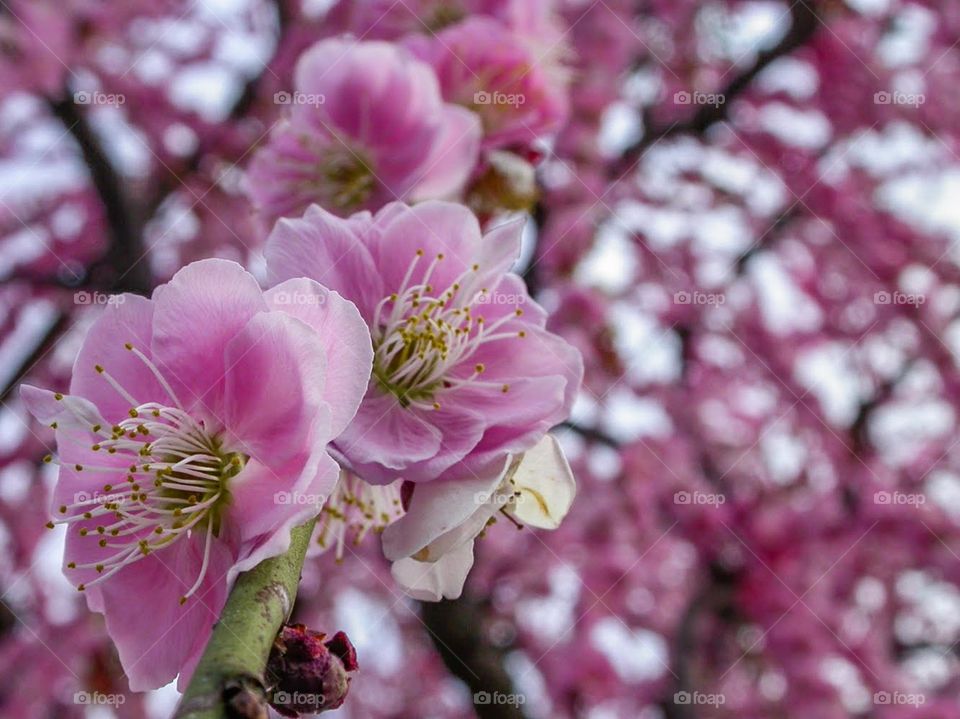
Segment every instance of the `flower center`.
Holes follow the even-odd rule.
[[[326,503],[318,519],[317,543],[324,550],[336,546],[336,561],[341,562],[348,535],[352,535],[351,543],[357,547],[369,531],[380,532],[402,514],[399,482],[387,486],[370,485],[352,474],[344,472]]]
[[[248,455],[225,448],[221,435],[211,431],[185,411],[151,360],[128,344],[127,348],[148,365],[177,407],[155,402],[139,403],[100,365],[95,369],[112,387],[132,404],[129,415],[110,428],[96,425],[86,427],[95,439],[90,449],[113,459],[102,466],[76,464],[71,468],[78,473],[106,475],[110,481],[94,491],[75,493],[73,503],[58,507],[60,517],[52,524],[78,525],[77,533],[111,552],[87,564],[69,563],[67,569],[95,569],[99,576],[77,588],[82,591],[184,536],[204,536],[204,554],[199,575],[193,585],[180,599],[183,604],[200,586],[208,568],[212,539],[220,535],[222,510],[229,501],[228,483],[245,467]]]
[[[321,175],[325,184],[324,188],[334,206],[343,210],[353,210],[365,204],[375,190],[376,180],[368,162],[362,154],[350,149],[344,149],[329,153],[321,165]]]
[[[418,265],[426,261],[424,250],[416,251],[398,291],[382,299],[375,310],[373,325],[374,362],[373,375],[382,388],[395,396],[404,407],[412,406],[429,409],[441,409],[436,397],[441,390],[469,383],[496,387],[507,393],[509,385],[481,381],[477,378],[485,371],[482,363],[475,364],[469,377],[454,378],[450,370],[466,361],[485,343],[499,340],[523,338],[526,332],[497,331],[506,323],[522,315],[519,308],[491,323],[475,313],[473,304],[485,304],[490,296],[486,288],[473,292],[466,288],[474,284],[469,279],[481,269],[475,264],[454,280],[446,290],[438,293],[429,281],[439,264],[444,261],[444,254],[438,254],[431,260],[418,283],[412,280]]]

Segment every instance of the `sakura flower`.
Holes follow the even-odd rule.
[[[501,513],[517,525],[541,529],[556,529],[570,508],[576,492],[574,477],[557,441],[551,434],[524,454],[508,457],[490,472],[461,479],[417,485],[413,491],[407,514],[386,528],[383,534],[384,556],[393,561],[392,572],[395,579],[413,598],[429,601],[459,597],[473,560],[473,542]]]
[[[352,304],[309,279],[294,279],[263,293],[254,278],[233,262],[206,259],[183,268],[150,299],[123,294],[90,326],[74,366],[69,395],[26,386],[21,393],[30,412],[56,430],[60,469],[53,500],[54,522],[67,525],[64,574],[84,592],[91,611],[102,612],[133,690],[161,687],[180,672],[181,687],[191,674],[236,575],[289,547],[290,529],[316,515],[320,507],[295,498],[327,495],[333,489],[339,469],[325,447],[352,419],[368,380],[372,352],[365,324]]]
[[[424,199],[456,196],[468,179],[477,159],[481,131],[478,117],[464,108],[444,103],[436,78],[429,66],[391,43],[330,39],[317,43],[300,57],[295,72],[295,92],[281,97],[291,103],[291,117],[277,127],[264,148],[255,156],[249,171],[249,191],[267,220],[298,215],[311,203],[319,203],[339,215],[363,209],[374,210],[395,199]]]
[[[582,377],[581,355],[561,338],[545,330],[546,312],[529,297],[521,279],[509,270],[519,254],[522,220],[504,224],[483,235],[475,216],[462,205],[433,201],[410,207],[401,203],[391,203],[374,216],[362,212],[344,220],[314,205],[300,219],[280,221],[271,233],[265,252],[270,276],[277,282],[302,274],[328,285],[356,303],[371,331],[374,349],[373,375],[358,414],[334,445],[343,466],[371,484],[388,484],[400,478],[416,483],[480,473],[509,454],[527,450],[567,416]]]
[[[435,36],[410,36],[404,43],[415,55],[429,63],[436,73],[445,99],[473,110],[482,120],[484,133],[483,148],[497,148],[511,146],[529,146],[534,140],[559,130],[568,115],[568,100],[562,74],[557,71],[556,48],[538,54],[534,45],[492,18],[476,16],[446,28]]]

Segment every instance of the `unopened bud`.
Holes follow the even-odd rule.
[[[272,683],[271,706],[283,716],[296,717],[302,714],[315,714],[340,707],[347,696],[351,673],[359,669],[355,650],[345,632],[338,632],[327,641],[324,633],[314,631],[301,624],[284,626],[274,643],[267,667],[267,677]]]

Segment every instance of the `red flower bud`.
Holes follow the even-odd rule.
[[[337,632],[329,641],[324,641],[326,634],[309,629],[301,624],[284,626],[275,641],[267,667],[267,677],[271,685],[271,706],[283,716],[296,717],[302,714],[315,714],[340,707],[347,696],[350,679],[349,673],[358,670],[356,652],[345,632]]]

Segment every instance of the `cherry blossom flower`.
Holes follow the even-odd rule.
[[[536,140],[560,129],[568,115],[568,99],[562,73],[558,71],[558,47],[538,53],[533,44],[512,33],[503,24],[489,17],[476,16],[440,31],[436,36],[410,36],[403,43],[435,69],[445,99],[471,109],[481,117],[484,131],[483,147],[528,146]]]
[[[287,549],[291,529],[317,513],[319,504],[299,501],[299,497],[325,497],[333,488],[339,470],[325,447],[352,419],[368,380],[372,352],[365,324],[352,304],[309,279],[293,279],[263,293],[254,278],[233,262],[209,259],[186,266],[148,299],[132,295],[119,295],[89,329],[75,363],[69,395],[24,385],[22,395],[30,412],[56,430],[60,470],[53,501],[54,522],[67,525],[64,573],[85,594],[89,608],[103,613],[133,690],[161,687],[180,672],[182,686],[192,671],[236,575]]]
[[[518,526],[555,530],[570,508],[576,492],[575,480],[558,442],[551,434],[520,456],[509,456],[490,473],[461,479],[417,485],[412,493],[407,514],[386,528],[383,534],[384,555],[393,562],[392,575],[408,594],[420,600],[433,601],[458,598],[473,562],[473,542],[502,513]]]
[[[316,44],[302,55],[296,67],[293,93],[278,93],[279,102],[290,103],[291,117],[279,124],[262,150],[255,157],[249,169],[249,192],[269,222],[281,216],[297,216],[314,201],[341,215],[364,209],[376,210],[391,200],[455,197],[462,188],[476,164],[481,132],[479,120],[474,113],[443,101],[436,77],[428,66],[398,46],[383,42],[359,42],[349,39],[329,39]]]
[[[459,205],[431,200],[413,207],[393,202],[374,216],[362,212],[344,220],[314,205],[300,219],[279,221],[265,249],[271,279],[278,282],[303,274],[325,284],[355,302],[369,326],[374,346],[374,373],[357,415],[334,446],[345,467],[371,484],[388,484],[400,478],[417,483],[483,472],[506,456],[529,449],[552,427],[567,418],[583,373],[580,354],[563,340],[545,329],[546,312],[530,298],[522,280],[509,271],[519,254],[522,221],[511,221],[483,234],[473,213]]]

